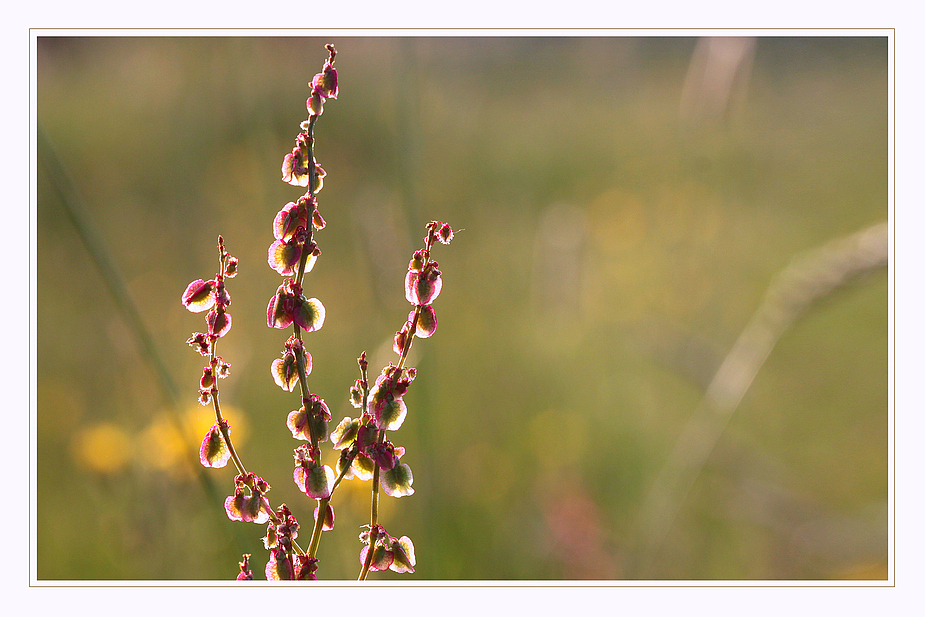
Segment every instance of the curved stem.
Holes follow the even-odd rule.
[[[347,461],[337,478],[332,486],[331,492],[333,493],[341,482],[350,468],[352,462],[356,455],[356,451],[353,454],[349,456]]]
[[[221,432],[226,445],[230,453],[233,462],[237,470],[239,475],[246,475],[247,472],[233,445],[230,435],[229,427],[221,412],[219,401],[219,393],[217,387],[212,389],[211,396],[213,401],[213,405],[216,416],[217,424]]]

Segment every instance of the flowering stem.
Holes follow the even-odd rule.
[[[408,335],[405,341],[399,361],[397,366],[399,370],[403,367],[410,350],[414,338],[414,334],[416,330],[420,315],[423,309],[422,305],[416,305]],[[425,267],[430,260],[430,253],[435,237],[435,230],[428,228],[428,234],[425,240],[425,249],[423,252],[423,264]]]
[[[239,475],[246,475],[246,470],[234,447],[227,422],[223,417],[220,406],[219,399],[218,378],[216,348],[218,337],[211,340],[210,351],[210,366],[215,380],[211,389],[211,396],[217,424]],[[218,236],[219,250],[219,268],[216,278],[218,285],[223,285],[227,256],[222,236]]]
[[[326,439],[330,411],[323,400],[310,392],[307,373],[311,370],[310,356],[304,347],[302,334],[319,329],[324,319],[324,306],[316,299],[306,300],[302,291],[302,280],[320,252],[313,238],[313,232],[324,228],[325,222],[318,209],[315,196],[325,174],[314,158],[313,129],[327,99],[337,99],[337,73],[333,66],[336,51],[333,45],[326,45],[329,55],[322,70],[311,81],[312,95],[306,102],[309,118],[301,124],[295,147],[282,161],[283,182],[308,188],[298,202],[285,205],[274,224],[275,241],[269,251],[269,265],[286,278],[268,307],[268,326],[284,328],[291,322],[293,330],[282,359],[273,362],[272,368],[280,386],[291,392],[294,388],[292,369],[296,370],[300,388],[302,408],[293,413],[304,432],[296,436],[311,442],[296,449],[297,466],[296,481],[304,492],[318,501],[318,511],[308,549],[304,551],[293,539],[299,523],[283,503],[275,512],[265,496],[270,486],[256,474],[247,472],[231,440],[229,425],[222,413],[216,379],[227,376],[230,365],[215,354],[216,341],[231,329],[231,315],[225,312],[231,298],[224,289],[224,280],[237,274],[237,259],[228,254],[219,235],[220,271],[213,280],[194,280],[181,297],[182,304],[192,312],[210,311],[207,316],[208,333],[195,333],[188,343],[210,359],[200,378],[200,402],[206,406],[211,398],[216,421],[200,447],[200,460],[206,467],[223,467],[230,458],[236,467],[235,492],[226,502],[227,515],[233,520],[271,523],[267,530],[266,547],[271,550],[271,562],[267,566],[267,577],[279,579],[315,579],[316,557],[322,532],[333,519],[331,495],[350,470],[358,451],[342,453],[341,470],[335,481],[330,467],[321,465],[320,442]],[[252,580],[252,572],[247,569],[249,555],[245,555],[238,580]],[[293,271],[292,252],[298,250],[298,267]],[[323,472],[324,489],[320,488],[318,471]],[[364,385],[364,404],[369,393],[368,386]]]
[[[213,407],[215,411],[217,423],[221,432],[226,445],[239,475],[247,475],[246,470],[235,449],[232,442],[228,425],[222,415],[219,402],[219,393],[217,387],[212,390]]]
[[[374,467],[372,486],[370,529],[369,543],[366,556],[358,580],[365,580],[368,574],[373,559],[374,549],[378,536],[377,530],[378,518],[380,466],[378,460]],[[424,307],[423,305],[415,305],[414,313],[410,321],[410,326],[402,348],[397,367],[399,371],[403,368],[410,351],[420,317]],[[430,261],[430,252],[436,237],[436,227],[428,227],[428,233],[425,239],[425,247],[423,253],[423,267]],[[381,444],[385,441],[386,430],[379,430],[377,442]],[[364,408],[366,408],[366,401],[364,396]]]
[[[306,128],[308,152],[307,160],[309,173],[308,188],[308,206],[314,203],[314,191],[317,173],[314,162],[313,145],[313,130],[317,115],[311,115]],[[314,558],[319,547],[328,505],[330,501],[330,497],[318,500],[318,513],[313,530],[307,554],[309,558]],[[308,387],[304,359],[304,354],[300,353],[297,357],[297,366],[303,406],[310,418],[312,412],[311,394]],[[309,224],[306,237],[302,246],[296,281],[301,286],[309,254],[308,247],[312,246],[313,229]],[[308,424],[311,447],[313,452],[320,452],[318,445],[318,437],[314,423],[309,419]],[[294,336],[301,342],[302,338],[300,325],[293,323]],[[310,221],[312,213],[307,213]]]

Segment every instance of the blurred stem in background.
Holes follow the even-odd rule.
[[[75,184],[41,124],[37,121],[38,161],[44,169],[80,239],[97,268],[117,307],[138,344],[141,355],[156,375],[156,380],[168,404],[169,415],[175,427],[186,443],[186,451],[196,452],[199,446],[189,438],[181,419],[179,391],[170,371],[153,338],[144,323],[139,310],[127,288],[125,281],[96,223],[84,206]],[[224,498],[203,468],[197,465],[197,477],[210,502]],[[244,536],[239,530],[233,534],[242,551],[247,545]]]
[[[691,488],[758,372],[782,334],[812,304],[858,278],[888,265],[888,223],[882,222],[850,235],[829,242],[793,260],[790,265],[780,272],[770,287],[762,304],[746,326],[716,372],[704,396],[687,423],[640,509],[636,525],[639,546],[637,568],[634,578],[650,578],[660,548]]]

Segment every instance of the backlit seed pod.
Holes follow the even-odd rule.
[[[437,326],[435,312],[432,305],[426,305],[421,310],[418,319],[415,331],[415,336],[422,338],[427,338],[433,335]],[[413,311],[408,318],[411,319],[413,315]]]
[[[399,539],[390,538],[391,549],[395,559],[389,569],[399,573],[413,573],[416,562],[415,558],[414,549],[411,539],[407,536],[403,536]]]
[[[298,488],[308,496],[315,499],[328,499],[331,495],[331,489],[336,478],[333,469],[326,465],[319,465],[305,462],[295,468],[293,478]]]
[[[307,219],[306,208],[294,202],[289,202],[279,211],[274,219],[273,228],[273,233],[276,240],[286,241],[292,238],[300,227],[304,228],[307,224]]]
[[[278,545],[278,543],[275,524],[270,523],[267,528],[267,532],[263,540],[264,545],[267,550],[274,548]]]
[[[281,170],[282,174],[282,180],[290,185],[303,187],[307,186],[309,177],[309,170],[306,164],[305,155],[302,149],[298,145],[292,149],[291,153],[286,155],[282,164]]]
[[[215,376],[211,367],[204,367],[202,376],[200,382],[200,389],[205,390],[211,389],[215,383]]]
[[[341,452],[335,465],[335,471],[339,478],[343,473],[343,479],[351,480],[355,477],[351,469],[351,465],[356,454],[354,451],[353,453],[348,449],[341,450]]]
[[[325,531],[333,530],[335,516],[333,507],[330,503],[327,504],[325,509],[324,520],[322,524],[322,529]],[[317,522],[319,514],[319,507],[314,508],[314,520]]]
[[[231,315],[220,309],[211,309],[207,316],[208,332],[210,336],[218,338],[227,334],[231,327],[232,323]]]
[[[423,252],[420,250],[415,251],[409,264],[409,271],[420,272],[423,268],[424,263],[423,258]]]
[[[376,443],[369,447],[367,451],[368,455],[379,465],[381,469],[387,471],[393,469],[399,462],[399,458],[396,456],[394,447],[389,441],[382,443]]]
[[[326,421],[331,421],[331,414],[329,409],[324,400],[315,394],[311,395],[312,403],[312,415],[320,418]]]
[[[362,382],[358,378],[355,382],[354,386],[351,386],[350,391],[349,398],[350,402],[353,407],[358,409],[362,407],[363,396],[362,389]]]
[[[384,492],[390,496],[398,498],[411,495],[415,492],[412,487],[413,481],[412,471],[408,465],[401,463],[391,469],[380,474],[380,485]]]
[[[238,259],[232,256],[229,256],[225,268],[224,272],[224,276],[228,278],[233,278],[236,276],[238,269]]]
[[[310,85],[325,98],[337,99],[338,89],[337,73],[330,60],[325,62],[322,72],[315,75]]]
[[[199,352],[203,356],[209,356],[211,353],[210,348],[211,350],[209,339],[204,333],[194,333],[192,337],[186,341],[188,344]]]
[[[253,572],[249,568],[249,562],[250,554],[243,554],[243,561],[238,563],[240,567],[241,571],[237,576],[235,580],[253,580]]]
[[[271,373],[276,383],[284,390],[291,392],[299,380],[297,361],[296,354],[288,350],[282,357],[274,360],[271,364]],[[306,377],[311,374],[312,366],[312,359],[310,354],[305,351],[305,373]]]
[[[215,280],[205,281],[199,279],[190,283],[184,292],[181,297],[181,303],[190,311],[195,313],[204,311],[212,308],[215,304],[215,299],[214,292],[216,284]]]
[[[312,216],[312,224],[315,229],[320,230],[324,228],[326,224],[322,216],[319,211],[315,209]]]
[[[309,418],[305,411],[304,406],[298,410],[292,411],[287,417],[287,426],[292,434],[293,438],[302,440],[309,441],[311,437],[309,422]]]
[[[296,305],[292,315],[292,320],[307,332],[312,332],[318,330],[323,326],[325,315],[325,310],[323,304],[316,298],[312,298],[308,299],[300,298]]]
[[[319,443],[327,442],[328,436],[328,423],[323,416],[318,415],[314,415],[309,417],[309,422],[314,432]]]
[[[312,193],[316,194],[322,189],[323,185],[323,180],[326,175],[325,171],[315,160],[315,183],[313,187]]]
[[[206,434],[201,443],[199,454],[201,464],[206,467],[220,468],[226,465],[231,455],[229,450],[218,425],[213,425]]]
[[[323,114],[323,106],[324,98],[321,89],[317,88],[314,88],[311,96],[306,100],[306,106],[309,116],[319,116]]]
[[[437,234],[437,238],[440,243],[447,245],[450,243],[454,236],[452,228],[447,224],[443,224],[440,228]]]
[[[299,263],[302,252],[302,246],[294,237],[286,241],[280,240],[276,240],[268,247],[268,263],[271,268],[276,271],[282,276],[293,276]]]
[[[363,452],[359,452],[351,464],[351,471],[358,480],[367,481],[372,479],[374,475],[375,464],[372,459],[366,456]]]
[[[394,338],[393,343],[393,351],[397,354],[401,355],[404,349],[407,340],[408,328],[409,324],[407,322],[401,330],[397,331]]]
[[[265,569],[265,576],[268,581],[283,580],[293,580],[295,576],[294,568],[287,551],[282,548],[275,548],[270,551],[271,555]]]
[[[243,488],[237,488],[234,495],[226,498],[224,506],[226,513],[230,520],[263,524],[269,521],[269,515],[271,510],[267,499],[261,495],[257,494],[246,495]]]
[[[414,544],[411,543],[411,539],[407,536],[403,536],[397,540],[394,538],[389,538],[389,542],[395,559],[389,567],[390,570],[401,573],[406,572],[414,572],[415,559],[414,558]]]
[[[341,450],[350,446],[355,442],[359,426],[359,420],[345,417],[331,433],[332,446],[335,449]]]
[[[285,283],[278,288],[276,293],[271,299],[268,305],[267,312],[267,322],[269,327],[281,329],[289,326],[292,322],[292,309],[295,299],[294,295]]]
[[[364,451],[367,447],[376,442],[378,435],[376,427],[371,424],[366,424],[358,427],[356,435],[356,441],[357,447],[360,451]]]
[[[431,304],[439,294],[442,288],[441,272],[434,267],[435,262],[430,262],[426,267],[425,272],[409,271],[406,276],[405,283],[405,291],[406,299],[412,304],[416,306]]]
[[[310,558],[306,555],[296,555],[296,580],[317,580],[316,572],[318,568],[318,559],[314,558]]]
[[[389,569],[394,559],[393,553],[385,547],[377,543],[374,548],[374,553],[370,565],[370,571],[383,571]],[[360,563],[365,564],[366,558],[369,548],[368,546],[364,546],[361,550],[360,555]]]
[[[407,406],[400,396],[404,393],[398,386],[389,379],[380,376],[370,392],[367,407],[367,411],[374,420],[377,429],[394,431],[399,429],[407,414]]]
[[[215,292],[215,301],[217,307],[226,307],[230,305],[230,294],[225,287],[223,280],[217,280],[217,286]]]

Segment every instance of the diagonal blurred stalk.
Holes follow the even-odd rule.
[[[179,391],[153,339],[144,324],[122,276],[93,218],[87,213],[77,192],[75,185],[53,147],[41,124],[37,123],[38,159],[45,169],[59,198],[85,247],[90,255],[120,312],[126,320],[135,339],[140,343],[143,355],[157,375],[159,384],[166,398],[175,409],[179,404]]]
[[[134,338],[139,343],[143,357],[154,371],[163,394],[167,401],[171,419],[186,445],[187,451],[198,452],[198,444],[192,442],[186,434],[180,412],[179,390],[152,336],[144,324],[138,309],[96,223],[84,207],[75,185],[41,124],[37,123],[38,160],[45,170],[67,214],[114,300],[119,311],[126,320]],[[198,478],[210,502],[223,499],[213,481],[203,468],[198,468]],[[242,540],[241,546],[246,546]]]
[[[760,368],[785,330],[813,303],[842,287],[852,280],[888,265],[888,223],[882,222],[848,236],[831,241],[792,261],[773,281],[762,304],[747,325],[715,374],[706,392],[685,427],[641,507],[636,523],[637,559],[635,578],[650,578],[659,550],[682,504]]]

